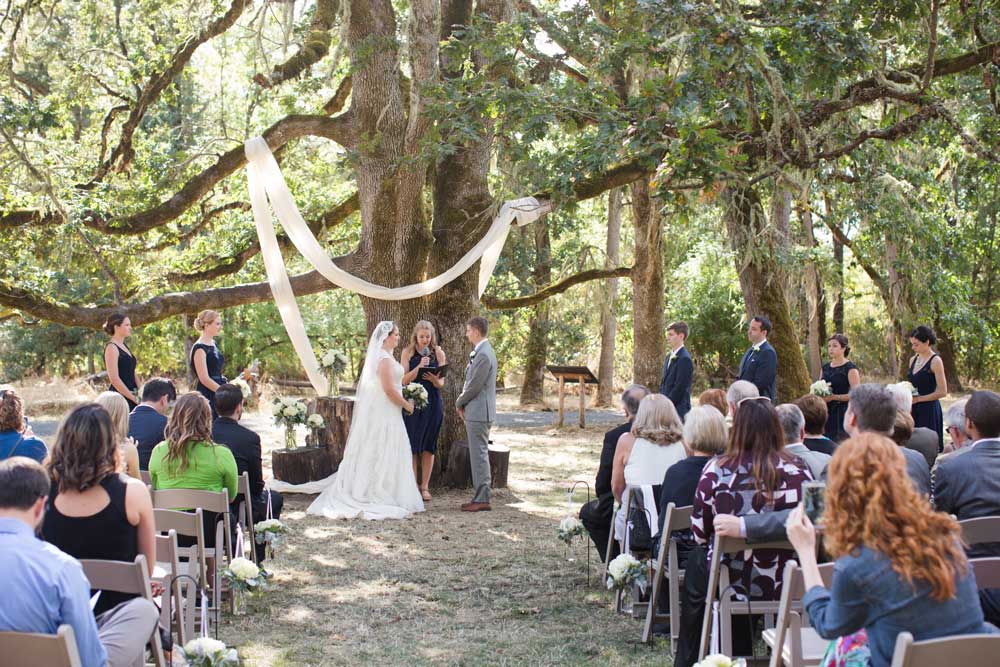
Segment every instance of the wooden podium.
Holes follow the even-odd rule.
[[[547,365],[546,369],[559,381],[559,419],[557,425],[559,427],[563,426],[564,418],[565,384],[568,381],[575,381],[579,383],[580,398],[579,417],[579,424],[581,428],[585,427],[586,389],[587,384],[598,385],[599,381],[587,367],[579,366],[559,366]]]

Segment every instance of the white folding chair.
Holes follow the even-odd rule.
[[[671,655],[675,654],[677,640],[679,636],[679,618],[680,614],[679,591],[685,573],[680,569],[676,541],[672,536],[673,531],[690,529],[693,506],[677,508],[674,503],[669,503],[665,510],[664,524],[660,538],[660,550],[654,567],[651,585],[651,592],[642,637],[644,644],[652,641],[654,624],[669,619],[671,640]],[[658,602],[663,588],[666,581],[669,604],[669,614],[665,615],[658,613]]]
[[[959,522],[962,533],[963,542],[968,546],[972,546],[983,543],[1000,542],[1000,515],[967,519]]]
[[[151,478],[151,473],[147,470],[140,470],[140,478],[142,482],[148,486],[151,486],[152,483]]]
[[[247,546],[245,550],[249,553],[249,557],[254,563],[259,565],[256,556],[254,526],[248,473],[244,472],[238,477],[238,490],[237,499],[238,503],[237,516],[238,522],[241,527],[245,541]]]
[[[136,595],[155,603],[151,590],[149,573],[144,555],[138,554],[133,562],[83,559],[80,560],[85,575],[90,583],[92,589],[98,589]],[[158,626],[154,625],[148,644],[153,656],[154,663],[159,667],[168,667],[162,649]]]
[[[818,635],[814,629],[808,626],[808,616],[802,608],[802,599],[806,592],[803,573],[794,560],[785,565],[781,598],[775,628],[763,630],[763,640],[771,649],[770,667],[809,667],[818,665],[824,654],[829,642]],[[832,587],[833,563],[819,565],[824,586],[828,588]]]
[[[73,629],[68,625],[60,625],[55,635],[35,633],[7,632],[0,632],[0,653],[4,667],[82,667]]]
[[[161,600],[161,624],[173,632],[174,623],[176,618],[177,635],[181,644],[185,644],[187,635],[184,631],[183,614],[184,599],[179,590],[179,583],[178,578],[181,573],[179,561],[177,538],[177,530],[170,530],[165,534],[155,534],[156,562],[151,580],[164,586],[164,593]]]
[[[947,665],[963,666],[968,665],[992,665],[1000,653],[1000,635],[989,635],[983,634],[954,636],[916,642],[910,632],[902,632],[897,637],[891,667],[941,667]]]
[[[198,507],[194,512],[160,509],[154,509],[154,523],[158,533],[173,533],[177,536],[183,536],[195,540],[195,545],[187,547],[177,547],[176,551],[178,560],[185,559],[186,568],[179,563],[175,583],[174,596],[178,613],[178,635],[183,643],[195,637],[196,610],[199,604],[198,588],[207,588],[207,576],[206,571],[207,557],[204,539],[202,510]],[[206,608],[202,613],[209,613]]]

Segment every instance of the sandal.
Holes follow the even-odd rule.
[[[432,497],[428,489],[424,488],[420,489],[421,496],[424,501],[428,501],[432,500]]]

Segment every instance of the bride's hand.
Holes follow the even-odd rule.
[[[413,414],[414,410],[414,404],[412,400],[405,402],[404,408],[408,413]]]

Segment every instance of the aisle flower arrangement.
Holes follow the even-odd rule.
[[[246,596],[267,589],[267,580],[260,568],[249,559],[242,557],[235,557],[221,573],[223,578],[229,583],[234,599],[235,615],[242,615],[246,614]]]
[[[629,588],[633,585],[638,585],[640,589],[644,591],[647,585],[647,567],[644,563],[634,558],[631,554],[623,553],[612,560],[607,569],[608,573],[607,588],[614,590],[624,590]]]
[[[254,539],[257,544],[266,545],[268,550],[270,551],[269,558],[273,557],[285,544],[286,539],[285,536],[288,532],[287,526],[282,522],[276,519],[268,519],[254,524]]]
[[[236,649],[229,649],[224,642],[208,637],[202,637],[187,642],[180,650],[181,656],[188,667],[238,667],[239,661]]]
[[[582,522],[577,518],[573,516],[566,516],[561,520],[557,529],[557,535],[559,539],[566,543],[568,547],[571,543],[573,538],[577,536],[587,535],[587,531]]]

